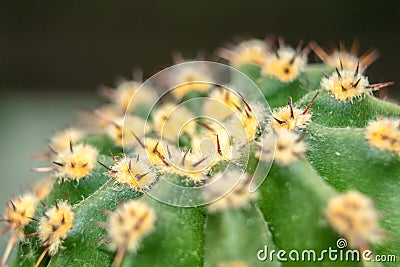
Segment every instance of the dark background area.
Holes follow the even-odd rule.
[[[172,1],[159,0],[155,1],[51,1],[0,1],[0,88],[10,88],[39,91],[60,89],[94,91],[100,84],[113,85],[116,79],[121,76],[129,77],[134,66],[142,67],[147,77],[166,66],[171,65],[171,53],[175,50],[182,51],[185,56],[192,57],[201,49],[211,56],[216,48],[236,37],[254,37],[263,38],[268,34],[282,35],[291,45],[296,45],[300,38],[306,41],[314,40],[323,45],[336,44],[342,39],[348,46],[357,37],[361,42],[361,53],[372,47],[378,48],[381,53],[381,58],[369,68],[367,73],[372,82],[392,80],[398,84],[400,80],[399,62],[400,58],[400,36],[398,32],[400,9],[400,1],[356,1],[341,0],[317,1],[313,0],[295,1],[284,0],[278,1],[213,1],[209,0],[197,1],[178,0]],[[397,85],[389,90],[393,95]],[[310,55],[310,61],[314,60],[316,56]]]

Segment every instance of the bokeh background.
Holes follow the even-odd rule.
[[[129,78],[135,66],[142,67],[146,77],[171,64],[171,52],[180,50],[187,58],[193,58],[200,50],[211,59],[216,59],[214,52],[216,47],[241,38],[252,37],[263,38],[267,35],[284,36],[287,42],[295,46],[300,38],[305,41],[314,40],[327,47],[343,39],[349,46],[355,37],[361,41],[361,52],[373,47],[378,48],[382,56],[366,71],[372,82],[392,80],[397,84],[389,90],[389,95],[395,100],[399,98],[400,67],[399,1],[349,0],[329,0],[321,1],[309,0],[241,1],[237,0],[223,1],[208,0],[196,1],[173,0],[107,1],[103,0],[87,1],[70,0],[66,1],[6,1],[0,0],[0,7],[0,173],[1,177],[0,196],[0,208],[14,194],[27,187],[28,183],[44,176],[28,172],[30,168],[47,164],[30,161],[31,154],[46,149],[47,139],[56,130],[68,126],[75,116],[74,108],[83,107],[95,107],[102,99],[96,95],[100,85],[113,86],[119,77]],[[2,252],[7,237],[0,237],[0,252]],[[316,60],[315,55],[310,55],[310,61]]]

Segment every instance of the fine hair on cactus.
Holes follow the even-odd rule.
[[[100,91],[105,103],[93,109],[83,108],[75,123],[49,137],[48,147],[33,156],[42,165],[31,170],[47,176],[7,202],[0,220],[3,225],[0,235],[10,235],[0,266],[33,266],[37,267],[86,266],[246,267],[257,266],[397,266],[400,256],[400,105],[379,98],[379,90],[393,85],[392,81],[369,81],[366,70],[379,57],[375,49],[359,56],[357,40],[348,51],[341,42],[339,48],[329,53],[314,41],[298,43],[292,46],[281,38],[275,42],[267,38],[246,40],[215,49],[211,62],[205,58],[187,59],[178,53],[174,53],[174,64],[147,78],[137,69],[132,80],[123,80],[114,87],[103,86]]]

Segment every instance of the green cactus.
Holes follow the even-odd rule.
[[[82,115],[76,129],[69,129],[53,137],[47,157],[52,167],[35,169],[50,172],[51,180],[35,185],[32,191],[10,201],[1,220],[6,224],[2,234],[11,231],[10,243],[0,266],[5,266],[11,245],[19,240],[18,251],[8,266],[216,266],[220,267],[271,266],[398,266],[393,257],[400,261],[400,106],[376,98],[370,93],[392,83],[370,84],[363,72],[377,55],[373,52],[358,59],[355,52],[337,51],[329,55],[313,42],[304,49],[292,49],[281,42],[278,50],[259,40],[249,40],[230,49],[219,49],[219,55],[231,66],[238,69],[257,84],[273,111],[262,109],[252,96],[222,89],[220,84],[197,82],[213,78],[209,71],[194,69],[167,78],[167,86],[179,84],[172,93],[173,97],[157,100],[157,95],[150,84],[135,81],[122,83],[116,90],[104,87],[103,94],[112,102]],[[167,181],[189,191],[213,181],[217,186],[193,191],[192,199],[212,203],[175,206],[156,200],[150,192],[165,193]],[[365,259],[332,261],[323,251],[330,248],[346,253],[371,251],[371,257],[385,255],[388,262],[369,262]],[[232,89],[248,85],[240,74],[234,73],[227,83]],[[266,173],[272,167],[257,191],[251,193],[249,189],[258,172]],[[312,48],[324,63],[307,63],[308,46]],[[225,105],[220,107],[208,102],[189,102],[203,96],[207,96]],[[204,119],[192,120],[191,115],[214,115],[220,122]],[[173,201],[183,203],[184,196],[172,192]],[[147,119],[145,110],[156,103],[155,109]],[[260,260],[272,250],[276,251],[272,259]],[[317,254],[306,254],[306,260],[301,253],[312,250]],[[348,241],[346,246],[337,241]],[[231,131],[228,136],[224,127]]]

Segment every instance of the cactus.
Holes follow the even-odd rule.
[[[94,110],[82,112],[75,127],[61,132],[50,139],[50,151],[41,154],[51,167],[38,168],[34,171],[49,172],[49,178],[34,185],[28,193],[10,200],[1,219],[5,226],[1,233],[12,232],[1,266],[41,266],[294,266],[395,266],[392,256],[400,260],[400,197],[400,107],[375,97],[371,92],[389,86],[391,82],[370,84],[364,72],[377,56],[376,51],[357,57],[356,43],[348,53],[344,48],[329,54],[313,42],[303,49],[300,43],[295,50],[279,39],[279,48],[260,40],[252,40],[217,50],[224,62],[242,72],[233,72],[228,81],[216,82],[213,70],[190,67],[172,72],[173,76],[161,79],[165,88],[175,87],[171,94],[158,98],[154,85],[140,80],[123,82],[115,89],[103,87],[102,92],[109,103]],[[364,258],[357,260],[331,260],[328,256],[318,259],[329,248],[335,249],[344,255],[348,252],[368,253],[369,258],[385,254],[392,262],[374,262]],[[272,110],[265,106],[249,91],[238,89],[256,83]],[[306,63],[310,48],[320,57],[323,63]],[[18,249],[13,259],[6,261],[13,245],[19,241]],[[183,191],[169,191],[168,183],[178,184]],[[315,259],[311,253],[304,260],[302,252],[315,251]],[[276,251],[274,258],[267,257],[272,250]],[[155,107],[148,118],[145,111]],[[183,192],[190,194],[189,204]],[[178,64],[185,61],[178,56]],[[201,101],[205,97],[213,101]],[[277,253],[283,249],[287,254]]]

